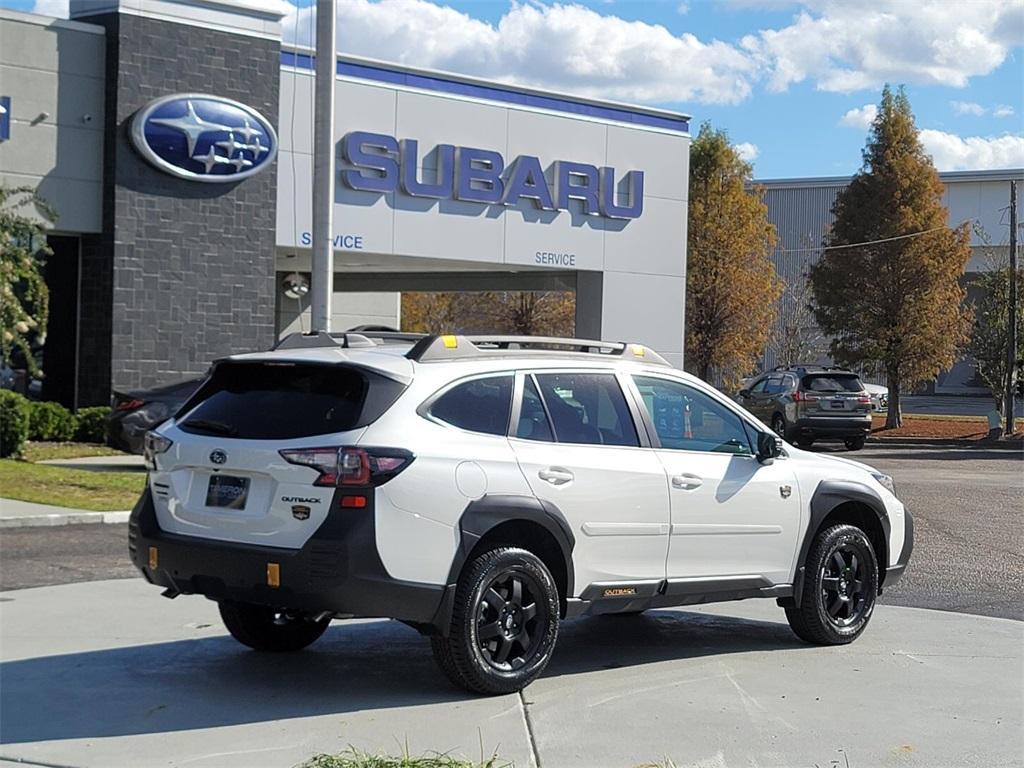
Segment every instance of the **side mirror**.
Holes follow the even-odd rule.
[[[747,389],[740,389],[738,393],[739,396],[744,398],[749,396],[751,390]]]
[[[773,433],[765,432],[758,433],[757,448],[757,453],[756,457],[759,463],[764,464],[769,464],[782,454],[784,448],[784,444],[782,439]]]

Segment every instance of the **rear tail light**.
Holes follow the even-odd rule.
[[[820,399],[818,395],[812,394],[799,390],[794,393],[793,399],[797,402],[816,402]]]
[[[136,398],[136,399],[125,400],[117,404],[114,409],[116,411],[127,411],[134,410],[145,404],[144,400]]]
[[[311,467],[320,473],[313,485],[322,487],[377,486],[387,482],[407,467],[414,458],[411,453],[402,449],[386,448],[323,447],[319,448],[281,450],[280,454],[289,463]]]
[[[858,397],[856,401],[859,405],[860,404],[870,405],[872,401],[871,400],[870,396],[864,395]]]
[[[147,469],[152,470],[156,470],[156,456],[165,452],[173,445],[173,441],[153,431],[148,431],[144,436],[144,443],[143,447],[144,463]]]

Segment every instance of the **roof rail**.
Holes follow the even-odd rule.
[[[552,354],[600,355],[640,361],[658,365],[670,366],[669,362],[650,348],[640,344],[557,337],[498,335],[432,335],[421,338],[405,356],[409,359],[418,362],[446,361],[464,359]]]
[[[306,333],[292,333],[278,341],[271,350],[335,347],[335,348],[365,348],[377,346],[367,335],[356,333],[329,333],[321,331]]]
[[[414,343],[428,336],[428,334],[420,333],[393,331],[383,331],[361,330],[354,333],[373,340],[380,340],[384,342],[410,342]]]

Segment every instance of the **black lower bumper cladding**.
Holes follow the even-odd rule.
[[[397,580],[389,576],[377,552],[372,488],[364,489],[368,504],[362,508],[340,507],[341,492],[335,494],[328,516],[303,547],[297,550],[249,545],[168,533],[160,529],[148,487],[132,511],[129,523],[129,550],[132,561],[149,582],[171,590],[171,594],[200,594],[214,600],[228,600],[260,604],[299,612],[394,618],[412,623],[433,624],[443,597],[445,587]],[[155,548],[156,567],[151,567],[151,548]]]

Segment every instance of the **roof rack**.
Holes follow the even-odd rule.
[[[650,348],[640,344],[557,337],[498,335],[432,335],[421,338],[405,356],[409,359],[418,362],[446,361],[464,359],[552,354],[600,355],[640,361],[658,365],[670,366],[669,362]]]
[[[384,344],[389,342],[404,343],[414,343],[424,338],[427,334],[417,333],[408,333],[389,331],[368,331],[331,333],[321,331],[317,332],[302,333],[298,332],[290,334],[279,341],[272,348],[273,350],[286,349],[317,348],[329,347],[352,348],[367,348],[379,346],[376,340]]]
[[[365,348],[377,346],[367,335],[359,333],[329,333],[321,331],[306,333],[292,333],[278,341],[271,350],[333,347],[340,348]]]

